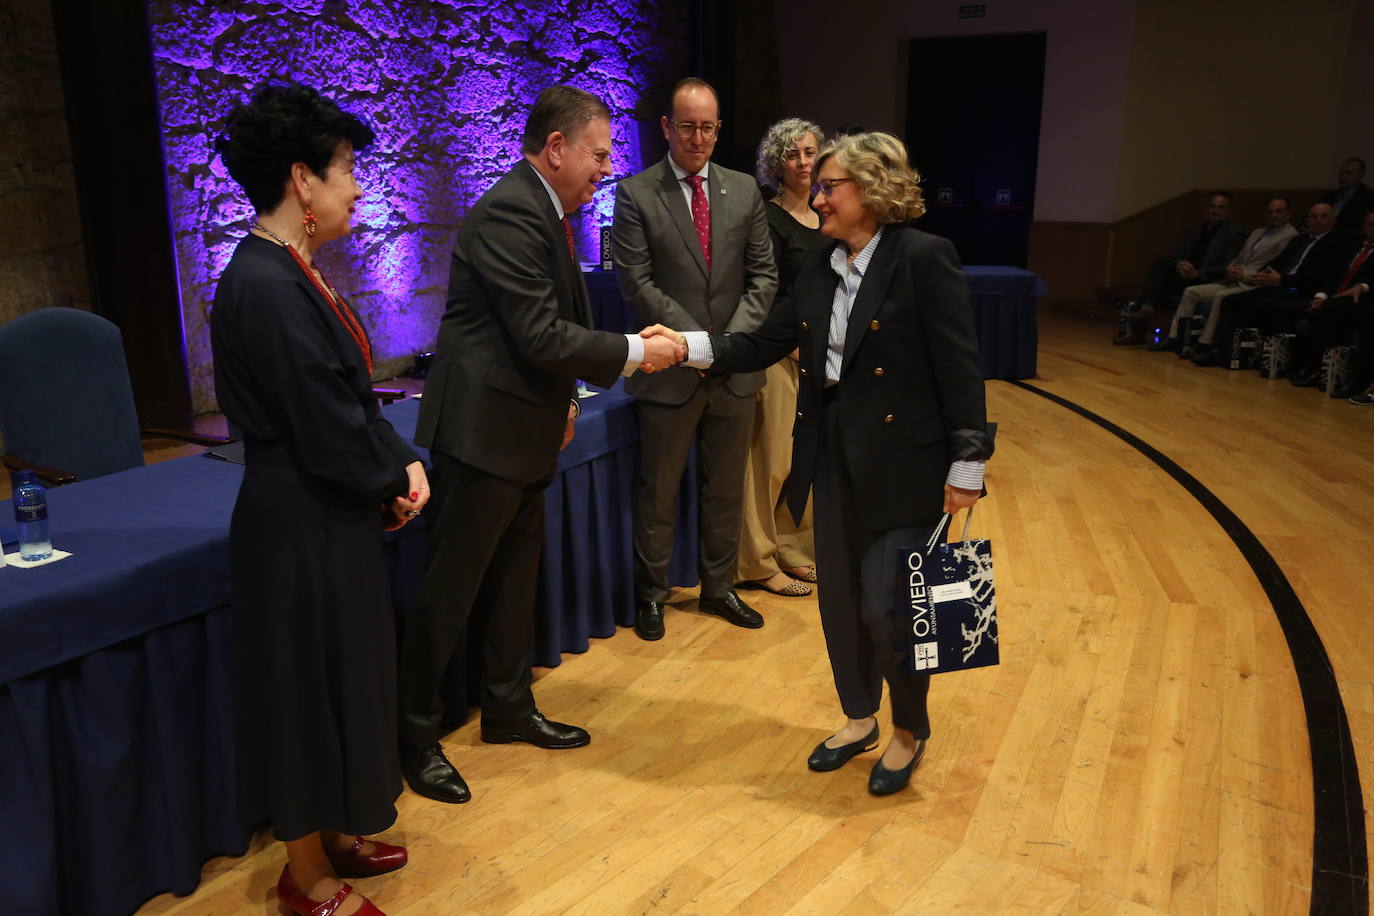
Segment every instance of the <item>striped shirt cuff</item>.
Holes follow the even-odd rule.
[[[709,332],[696,330],[682,332],[687,341],[688,351],[684,364],[689,367],[701,370],[710,368],[714,361],[714,353],[711,345]]]
[[[947,476],[946,483],[951,486],[962,489],[973,490],[981,490],[983,485],[985,461],[967,461],[962,460],[952,462]]]

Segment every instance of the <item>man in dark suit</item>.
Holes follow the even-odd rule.
[[[1251,278],[1253,288],[1220,300],[1213,306],[1221,309],[1213,334],[1209,337],[1205,331],[1191,360],[1199,366],[1219,365],[1228,359],[1234,328],[1253,326],[1257,315],[1267,314],[1286,301],[1304,310],[1328,273],[1330,258],[1345,247],[1346,239],[1333,231],[1334,214],[1330,204],[1317,203],[1310,206],[1304,225],[1305,232],[1292,238],[1278,257]]]
[[[1187,285],[1224,280],[1226,267],[1239,251],[1245,237],[1244,229],[1229,221],[1232,196],[1228,191],[1217,191],[1209,195],[1204,222],[1195,225],[1184,234],[1169,253],[1152,262],[1142,286],[1141,297],[1135,301],[1138,306],[1159,306],[1167,297],[1179,295]]]
[[[1331,204],[1336,214],[1335,231],[1339,234],[1350,236],[1361,235],[1364,214],[1374,209],[1374,191],[1364,184],[1366,173],[1366,164],[1363,159],[1352,157],[1343,162],[1338,174],[1338,187],[1324,196],[1322,202]]]
[[[1311,387],[1317,384],[1323,351],[1328,347],[1339,345],[1348,332],[1356,328],[1370,329],[1369,314],[1372,307],[1370,290],[1374,283],[1374,210],[1365,214],[1362,236],[1349,244],[1332,262],[1322,289],[1313,296],[1305,312],[1309,322],[1308,333],[1299,337],[1289,381],[1299,387]],[[1348,397],[1362,391],[1374,378],[1370,376],[1372,342],[1365,334],[1360,339],[1356,355],[1355,376],[1347,391],[1336,392],[1337,396]]]
[[[414,791],[441,801],[460,803],[470,799],[469,790],[438,744],[443,710],[437,688],[474,606],[484,615],[481,740],[490,743],[527,742],[546,748],[578,747],[591,740],[583,729],[546,720],[536,709],[530,686],[533,611],[543,528],[544,491],[555,474],[557,453],[573,438],[576,413],[575,381],[579,376],[609,386],[617,375],[667,368],[684,355],[669,339],[662,346],[636,336],[593,331],[587,291],[576,260],[566,214],[590,201],[599,181],[611,172],[609,111],[593,95],[564,85],[542,91],[530,114],[522,140],[523,159],[484,194],[464,220],[453,254],[448,301],[414,439],[431,451],[433,492],[426,518],[431,534],[430,549],[416,609],[406,621],[400,669],[400,730],[402,770]]]
[[[706,82],[691,77],[676,85],[660,124],[670,148],[665,160],[619,183],[612,233],[614,254],[622,293],[645,324],[726,332],[753,331],[766,316],[778,286],[764,206],[753,178],[710,162],[720,123],[717,95]],[[743,481],[757,392],[765,381],[761,371],[711,379],[692,369],[677,367],[652,376],[631,378],[625,389],[636,397],[641,436],[641,462],[635,512],[636,633],[651,641],[664,635],[663,610],[669,592],[668,567],[672,549],[675,499],[694,436],[702,474],[700,536],[701,609],[742,627],[761,627],[764,619],[736,595],[732,580],[739,540]]]

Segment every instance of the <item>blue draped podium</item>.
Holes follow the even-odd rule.
[[[251,832],[235,818],[228,592],[228,524],[242,472],[238,465],[192,456],[50,490],[49,500],[55,544],[75,556],[56,564],[25,570],[0,568],[0,912],[22,914],[126,914],[158,892],[191,893],[207,857],[244,852]],[[606,637],[633,620],[632,500],[638,465],[638,434],[631,400],[616,388],[584,400],[575,440],[560,456],[558,474],[546,493],[546,532],[533,664],[557,666],[561,652],[584,652],[593,637]],[[421,521],[388,539],[397,608],[402,612],[412,604],[427,540]],[[684,477],[672,574],[675,585],[696,584],[695,466]],[[406,439],[413,433],[419,402],[403,400],[385,412]],[[466,713],[461,660],[444,689],[456,722]]]
[[[965,267],[979,340],[980,362],[984,378],[1028,378],[1035,376],[1037,344],[1037,299],[1046,293],[1045,283],[1035,274],[1015,267],[973,265]],[[637,330],[642,324],[620,294],[615,271],[594,271],[586,274],[595,325],[598,329],[622,332]]]

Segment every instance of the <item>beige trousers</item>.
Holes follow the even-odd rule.
[[[741,531],[735,577],[736,581],[761,581],[769,578],[785,568],[815,566],[815,554],[812,527],[812,506],[809,498],[801,525],[796,525],[781,498],[783,484],[790,470],[793,428],[797,407],[798,373],[797,363],[789,357],[766,369],[766,385],[758,392],[751,447],[745,471]]]
[[[1221,312],[1220,302],[1228,296],[1255,288],[1247,284],[1230,281],[1216,283],[1200,284],[1187,287],[1184,291],[1170,327],[1168,337],[1177,339],[1181,319],[1195,314],[1199,302],[1211,300],[1212,305],[1199,340],[1200,344],[1211,345]]]

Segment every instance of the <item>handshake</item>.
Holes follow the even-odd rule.
[[[650,373],[671,367],[686,359],[688,351],[686,338],[680,333],[660,324],[656,324],[645,328],[639,332],[644,341],[644,358],[639,367],[640,371]]]

